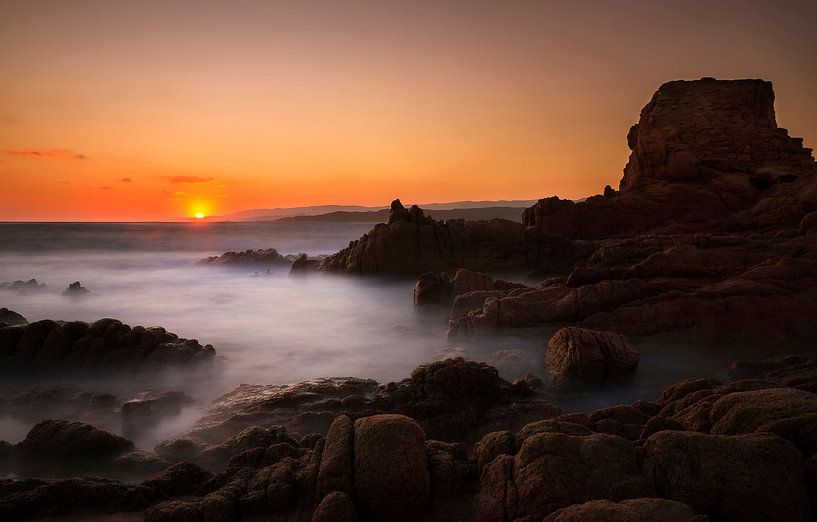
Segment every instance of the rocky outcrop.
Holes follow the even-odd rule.
[[[45,289],[46,285],[44,283],[40,283],[35,279],[33,278],[26,281],[22,280],[16,280],[12,282],[0,282],[0,290],[4,290],[13,291],[20,294],[26,294],[40,291]]]
[[[546,381],[551,387],[565,388],[600,384],[604,382],[622,382],[628,380],[636,370],[640,357],[639,353],[628,339],[621,335],[609,332],[601,332],[572,327],[566,327],[557,331],[551,338],[545,350]]]
[[[27,319],[21,315],[13,311],[6,308],[0,308],[0,326],[6,326],[23,325],[28,323]]]
[[[37,424],[30,430],[25,439],[16,446],[18,451],[40,458],[68,458],[72,459],[95,458],[108,458],[135,449],[131,441],[84,423],[61,420],[47,420]]]
[[[226,252],[220,256],[213,256],[202,259],[195,264],[199,266],[251,266],[260,268],[289,267],[293,261],[289,256],[283,256],[274,248],[269,249],[247,250],[238,252],[232,251]]]
[[[134,371],[150,371],[168,367],[186,366],[212,361],[216,352],[211,345],[202,346],[197,340],[180,338],[160,327],[131,327],[115,319],[102,319],[90,325],[83,322],[57,322],[49,320],[38,321],[20,326],[0,326],[0,373],[14,374],[15,378],[26,378],[57,373],[64,375],[74,375]]]
[[[63,292],[63,296],[74,297],[79,297],[87,295],[92,293],[79,282],[75,282],[69,284]]]
[[[472,292],[490,292],[495,291],[506,292],[512,289],[521,288],[527,288],[524,284],[494,279],[485,273],[459,268],[451,279],[448,273],[426,273],[419,276],[416,282],[414,292],[414,305],[420,308],[429,305],[438,305],[451,306],[458,296]]]
[[[319,269],[351,273],[408,274],[415,275],[426,272],[442,272],[465,268],[476,271],[497,270],[523,270],[527,265],[525,228],[519,223],[501,219],[494,219],[487,221],[467,221],[460,219],[441,222],[426,216],[416,204],[407,210],[398,199],[391,203],[389,223],[376,225],[374,229],[339,252],[322,260]]]
[[[63,480],[26,479],[0,480],[0,516],[5,520],[69,515],[89,518],[97,514],[144,511],[146,520],[234,520],[258,518],[282,520],[607,520],[670,520],[703,522],[707,520],[779,520],[807,522],[815,511],[814,398],[811,390],[817,388],[817,356],[813,352],[735,364],[731,371],[752,375],[727,383],[711,378],[688,379],[667,388],[655,402],[641,400],[584,413],[540,413],[528,423],[524,406],[541,400],[538,394],[508,395],[514,387],[493,379],[489,366],[454,359],[417,368],[411,379],[374,389],[365,381],[326,380],[288,388],[244,387],[231,397],[240,406],[219,430],[204,431],[213,442],[182,443],[182,438],[162,446],[163,455],[199,462],[164,463],[160,471],[143,482],[80,477]],[[316,403],[337,405],[327,433],[302,436],[267,424],[263,403],[266,399],[280,410],[285,403],[304,414],[314,413]],[[422,423],[468,406],[483,412],[483,428],[500,428],[484,434],[472,448],[468,432],[449,442],[428,439]],[[115,461],[133,453],[117,444],[89,444],[89,439],[94,427],[68,427],[53,434],[61,447],[77,449],[77,454],[105,456],[86,468],[86,472],[106,472]],[[233,437],[223,435],[236,415],[243,422],[256,422]],[[417,418],[371,411],[386,406],[394,410],[412,411]],[[0,444],[0,462],[19,451]],[[29,438],[44,441],[41,428],[35,428]],[[99,434],[99,441],[115,440],[111,434]],[[63,454],[47,457],[65,463]],[[228,407],[223,398],[216,408]]]

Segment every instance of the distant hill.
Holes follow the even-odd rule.
[[[220,216],[213,216],[207,219],[213,221],[270,221],[299,216],[315,216],[339,213],[367,213],[388,210],[388,205],[378,206],[332,205],[317,205],[311,206],[246,210]],[[463,210],[493,208],[509,208],[522,209],[535,204],[537,200],[499,200],[497,201],[459,201],[451,202],[418,204],[425,210]],[[364,218],[364,222],[374,219],[375,223],[379,219],[372,218]],[[467,219],[485,219],[483,218],[470,218],[463,216]],[[518,215],[511,219],[519,220]],[[505,217],[506,215],[498,215],[494,217]],[[345,219],[342,215],[337,219]],[[453,219],[441,217],[437,219]]]
[[[425,214],[439,220],[461,219],[472,220],[486,220],[496,218],[500,218],[518,222],[521,222],[522,207],[483,207],[479,208],[434,209],[426,210]],[[277,221],[298,222],[353,222],[376,223],[389,221],[389,208],[375,211],[356,212],[340,211],[317,215],[292,216],[278,219]]]

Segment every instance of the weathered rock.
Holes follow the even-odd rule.
[[[465,268],[478,271],[503,269],[508,270],[521,270],[526,266],[526,243],[524,227],[519,223],[502,219],[494,219],[487,221],[467,221],[460,219],[441,222],[426,216],[419,207],[413,206],[408,210],[396,199],[392,202],[388,224],[377,224],[372,230],[339,252],[322,260],[319,269],[355,273],[404,274],[419,274],[425,272],[442,272]]]
[[[134,449],[133,442],[90,425],[79,422],[52,419],[38,423],[28,433],[25,439],[17,445],[17,450],[29,455],[40,458],[85,459],[103,459],[113,457]]]
[[[354,495],[353,463],[354,459],[354,424],[347,415],[339,415],[333,422],[327,435],[319,470],[317,486],[318,497],[323,497],[334,491],[339,491],[349,495]]]
[[[775,435],[761,434],[734,436],[721,436],[672,431],[663,431],[649,437],[645,446],[646,453],[654,464],[655,482],[661,496],[688,504],[698,512],[707,514],[716,520],[766,521],[770,520],[809,521],[809,503],[805,480],[803,457],[791,443]]]
[[[280,254],[273,248],[268,249],[248,250],[239,252],[229,251],[219,256],[213,256],[200,260],[196,264],[200,266],[229,266],[229,265],[265,267],[288,267],[292,264],[291,260]]]
[[[355,506],[347,494],[340,491],[334,491],[324,496],[312,517],[312,522],[355,522],[357,518]]]
[[[430,482],[424,432],[412,419],[399,415],[388,414],[362,418],[355,421],[354,462],[354,479],[356,502],[361,512],[376,519],[401,520],[412,520],[424,514],[428,506],[430,490]]]
[[[614,502],[607,500],[594,500],[561,509],[545,517],[544,522],[685,522],[705,522],[709,520],[705,515],[697,515],[690,506],[678,502],[657,498],[643,498]]]
[[[16,280],[12,282],[0,282],[0,290],[14,291],[20,294],[26,294],[43,290],[46,286],[45,284],[41,284],[35,279],[33,278],[26,281],[20,280]]]
[[[189,495],[193,495],[201,493],[206,483],[214,476],[208,471],[191,462],[182,462],[169,467],[147,481],[143,482],[143,486],[157,490],[160,494],[166,497],[173,497]]]
[[[48,320],[38,321],[24,325],[0,327],[0,372],[32,377],[57,373],[61,376],[133,371],[154,371],[162,368],[211,362],[216,352],[211,345],[202,346],[197,340],[182,339],[160,327],[146,328],[139,326],[133,328],[113,319],[102,319],[90,325],[80,322],[59,323]]]
[[[575,386],[599,384],[603,382],[619,382],[628,379],[636,369],[639,359],[639,353],[625,337],[618,334],[607,332],[598,332],[572,327],[565,327],[556,332],[550,340],[545,351],[545,361],[548,385],[559,388]]]
[[[13,311],[6,308],[0,308],[0,323],[5,323],[5,325],[23,325],[29,322],[21,315]]]
[[[556,433],[540,433],[527,439],[514,459],[514,481],[519,497],[514,516],[542,517],[560,508],[595,499],[606,499],[617,500],[650,496],[652,487],[642,475],[636,450],[630,442],[619,437],[600,434],[578,437]]]
[[[66,289],[63,293],[63,295],[71,297],[78,297],[90,294],[90,291],[86,288],[82,286],[80,282],[75,282],[69,284]]]

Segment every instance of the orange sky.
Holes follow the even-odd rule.
[[[776,84],[778,122],[812,146],[817,145],[817,65],[817,3],[812,0],[769,1],[478,1],[246,1],[150,2],[3,0],[0,18],[0,220],[163,220],[197,213],[222,214],[249,208],[333,204],[384,205],[396,197],[413,203],[470,199],[529,199],[553,195],[575,198],[599,192],[605,184],[617,184],[627,157],[626,132],[655,89],[666,80],[703,77],[765,77]]]

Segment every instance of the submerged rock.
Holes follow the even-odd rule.
[[[269,267],[288,267],[292,264],[292,260],[278,253],[277,249],[271,248],[269,249],[248,250],[239,252],[230,251],[226,252],[220,256],[213,256],[200,260],[195,264],[199,266],[246,266]]]

